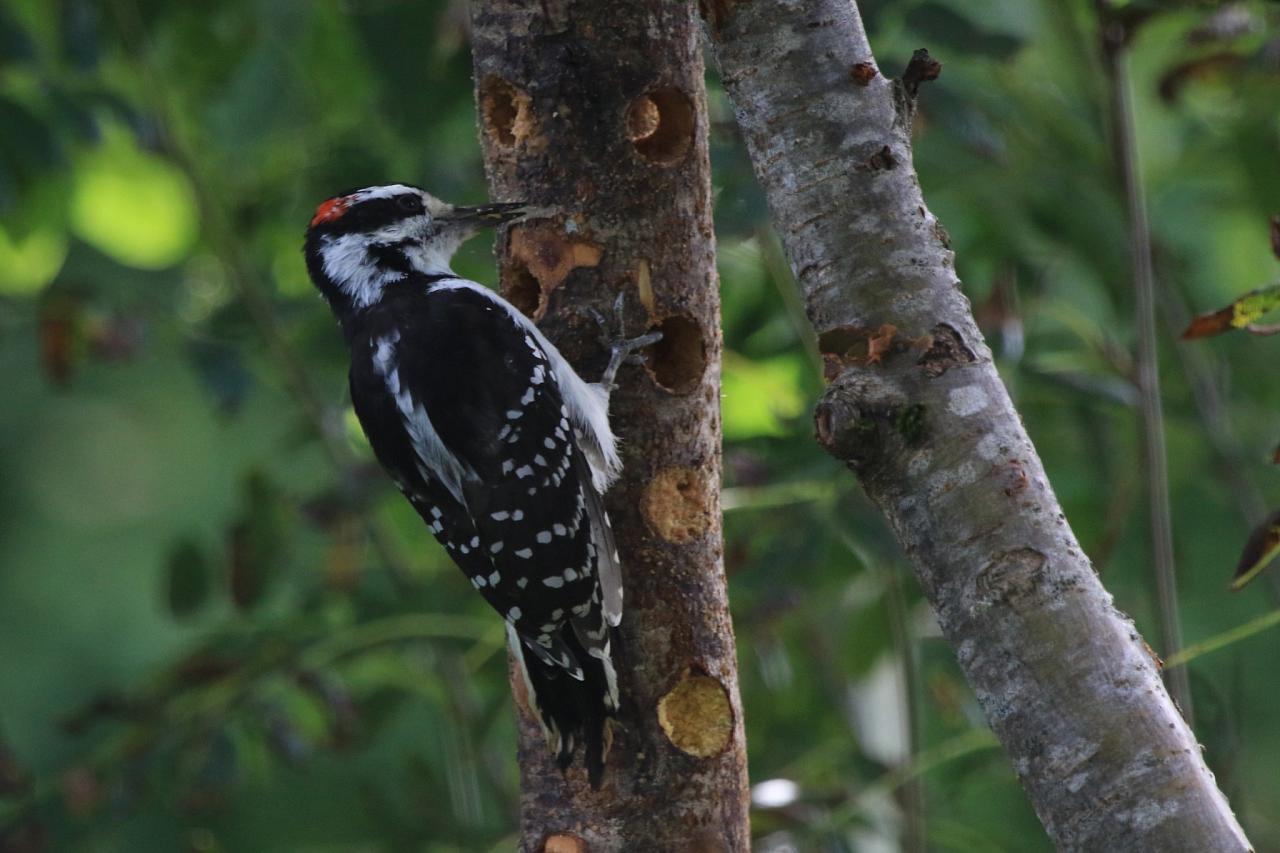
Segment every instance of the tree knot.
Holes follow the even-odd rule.
[[[873,79],[879,74],[878,70],[873,62],[858,62],[853,65],[850,70],[850,74],[851,78],[856,85],[862,87],[868,86]]]
[[[895,386],[880,383],[864,372],[857,375],[846,373],[830,386],[815,408],[814,417],[816,441],[828,452],[861,476],[875,463],[898,455],[908,448],[914,449],[925,443],[929,436],[928,408],[924,404],[910,402]]]
[[[1045,554],[1031,547],[1019,547],[998,554],[978,572],[974,582],[976,598],[982,603],[989,605],[999,603],[1016,604],[1031,597],[1040,585],[1043,573],[1048,560]]]
[[[913,98],[917,95],[921,83],[937,79],[942,69],[942,64],[931,56],[926,48],[920,48],[914,52],[901,78],[902,85],[908,95]]]

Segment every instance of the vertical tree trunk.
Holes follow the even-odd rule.
[[[888,80],[877,69],[856,8],[850,0],[704,0],[702,8],[723,78],[817,332],[831,382],[815,414],[819,442],[856,472],[867,492],[881,508],[910,558],[964,672],[1053,841],[1064,850],[1244,851],[1249,845],[1200,754],[1199,745],[1162,686],[1157,663],[1128,618],[1117,612],[1069,528],[959,288],[946,234],[925,206],[911,161],[910,132],[916,86],[939,69],[919,56],[901,82]]]
[[[551,220],[513,228],[500,245],[503,292],[540,324],[586,377],[594,376],[607,360],[601,337],[617,331],[613,303],[623,293],[627,337],[657,328],[665,338],[650,350],[645,368],[624,368],[612,405],[612,420],[621,437],[625,473],[607,497],[624,565],[626,598],[618,651],[623,706],[601,791],[591,791],[579,766],[562,777],[526,707],[521,710],[522,828],[524,850],[748,850],[745,748],[733,642],[721,559],[719,373],[721,346],[707,147],[707,122],[698,29],[692,5],[658,0],[475,0],[472,5],[475,77],[487,169],[494,198],[553,205],[560,213]]]

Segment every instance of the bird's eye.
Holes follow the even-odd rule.
[[[396,201],[398,208],[406,212],[420,212],[422,209],[420,199],[412,195],[404,195],[397,197]]]

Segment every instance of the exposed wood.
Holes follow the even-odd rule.
[[[607,497],[624,565],[626,601],[617,649],[623,705],[602,787],[592,792],[579,765],[562,777],[528,713],[521,711],[522,849],[655,850],[749,850],[745,744],[722,562],[718,393],[721,347],[700,40],[693,6],[684,3],[581,0],[476,0],[472,5],[475,75],[487,169],[493,198],[553,205],[561,214],[548,222],[513,230],[500,245],[503,290],[540,324],[586,378],[596,376],[607,360],[602,338],[614,329],[614,297],[624,293],[627,336],[661,328],[666,337],[649,351],[647,366],[623,368],[611,418],[623,441],[624,475]]]

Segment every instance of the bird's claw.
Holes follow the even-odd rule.
[[[601,329],[602,343],[610,349],[610,360],[600,380],[599,384],[609,391],[614,387],[617,372],[624,363],[643,364],[645,360],[643,355],[637,351],[658,342],[662,337],[661,331],[652,331],[634,338],[625,339],[625,291],[618,295],[613,304],[614,326],[624,338],[618,341],[608,334],[609,326],[600,312],[594,309],[587,309]]]
[[[625,291],[619,293],[612,306],[613,319],[611,323],[600,311],[593,307],[587,308],[587,313],[592,317],[598,328],[599,340],[602,346],[611,349],[616,339],[611,330],[617,329],[619,335],[625,336]]]
[[[614,386],[618,369],[625,363],[638,364],[643,364],[645,360],[644,355],[636,351],[660,341],[663,336],[662,332],[656,330],[634,338],[617,341],[612,344],[610,360],[599,383],[607,390],[611,390]]]

